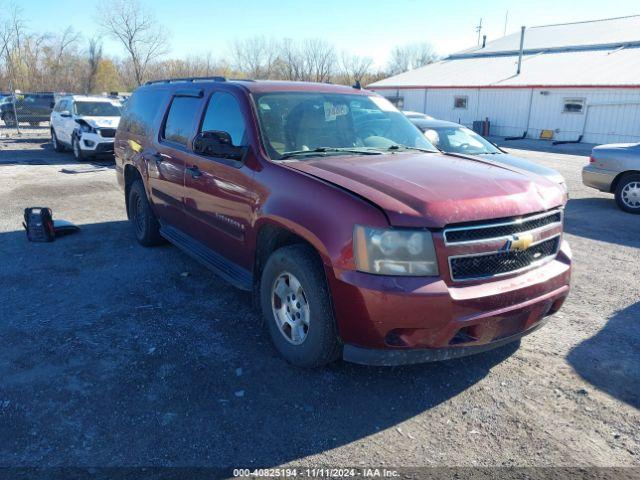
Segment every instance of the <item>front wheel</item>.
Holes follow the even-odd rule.
[[[316,253],[310,246],[300,244],[279,248],[269,258],[262,273],[260,285],[260,298],[262,308],[274,346],[288,362],[301,367],[319,367],[335,361],[340,355],[340,346],[328,288],[322,264]]]
[[[84,160],[85,156],[80,146],[80,141],[78,137],[74,135],[72,138],[72,148],[73,154],[76,160],[80,161]]]
[[[8,127],[12,128],[17,126],[17,123],[15,117],[10,113],[6,113],[2,116],[2,120],[4,121],[6,127]]]
[[[640,174],[634,173],[624,175],[618,183],[615,192],[615,200],[620,209],[629,213],[640,214]]]

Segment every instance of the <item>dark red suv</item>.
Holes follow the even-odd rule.
[[[565,194],[555,183],[523,171],[478,158],[439,153],[414,126],[383,97],[357,88],[320,84],[256,81],[228,81],[218,78],[155,81],[136,90],[126,106],[115,141],[117,176],[124,189],[127,211],[139,243],[153,246],[166,238],[234,285],[257,295],[275,347],[289,362],[303,366],[323,365],[340,357],[356,363],[386,365],[446,359],[484,351],[518,339],[538,327],[561,306],[569,291],[571,252],[562,237]]]

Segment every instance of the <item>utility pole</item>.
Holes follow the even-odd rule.
[[[508,17],[508,9],[505,14],[504,27],[504,31],[503,36],[506,36],[507,29]]]
[[[480,45],[480,41],[482,28],[482,18],[481,18],[477,27],[475,27],[475,30],[478,34],[477,43],[477,45]]]

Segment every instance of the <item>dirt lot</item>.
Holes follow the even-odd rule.
[[[340,363],[324,370],[302,371],[285,364],[271,347],[247,294],[232,289],[171,245],[148,250],[137,245],[126,222],[122,192],[118,189],[112,163],[76,164],[70,154],[56,154],[45,141],[0,140],[0,466],[274,466],[283,464],[345,466],[375,465],[400,466],[464,465],[469,466],[640,466],[640,218],[618,211],[611,197],[582,186],[579,176],[585,156],[516,151],[564,173],[572,193],[566,216],[567,237],[575,251],[573,290],[562,311],[544,328],[523,340],[520,350],[509,347],[483,355],[443,363],[390,369],[363,367]],[[56,216],[82,225],[82,233],[47,244],[29,244],[19,224],[24,206],[49,205]]]

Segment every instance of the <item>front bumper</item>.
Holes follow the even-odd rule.
[[[478,282],[463,282],[456,284],[440,278],[383,277],[351,271],[344,271],[328,276],[341,339],[345,343],[344,359],[352,362],[385,365],[441,360],[468,355],[495,348],[515,340],[538,328],[544,318],[553,314],[561,307],[569,292],[571,254],[565,242],[555,259],[537,268],[517,275]]]
[[[94,133],[90,133],[84,132],[80,139],[80,147],[83,152],[97,154],[110,154],[114,153],[114,138],[106,138]]]
[[[606,192],[611,192],[611,186],[616,176],[616,172],[600,169],[590,165],[588,165],[582,168],[582,180],[584,185]]]

